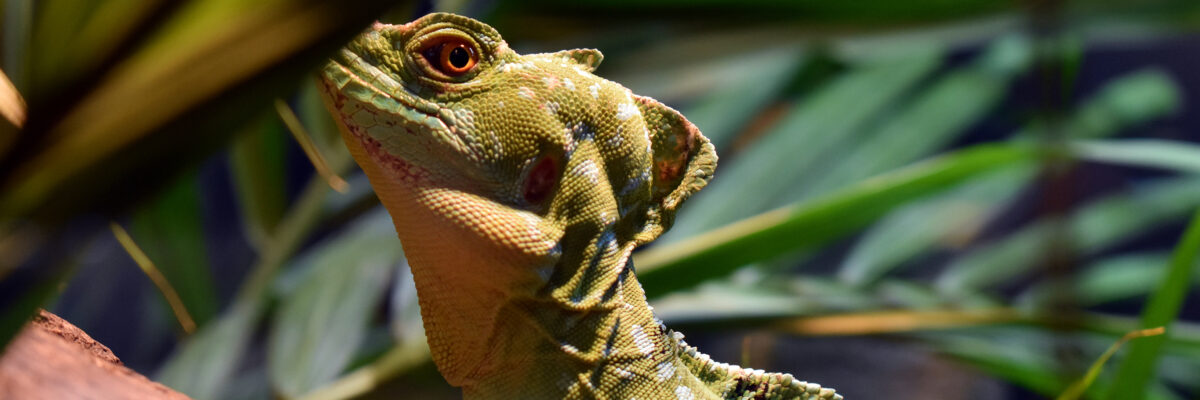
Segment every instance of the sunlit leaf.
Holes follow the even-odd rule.
[[[1152,294],[1142,313],[1142,328],[1151,328],[1169,325],[1177,318],[1184,299],[1190,288],[1200,249],[1200,211],[1197,211],[1183,236],[1174,250],[1168,269],[1159,286]],[[1163,346],[1170,334],[1169,329],[1167,335],[1154,336],[1137,341],[1129,345],[1129,352],[1121,362],[1106,398],[1135,400],[1145,398],[1146,389],[1154,376]]]
[[[1057,342],[1053,336],[1017,328],[990,328],[971,332],[941,333],[922,335],[930,339],[939,350],[977,369],[1047,397],[1053,397],[1062,393],[1069,383],[1062,379],[1061,364],[1053,356]],[[1156,400],[1183,400],[1162,385],[1155,385],[1149,398]],[[1086,392],[1090,394],[1101,393],[1102,387],[1092,387]],[[1112,383],[1101,381],[1095,385],[1105,387]]]
[[[752,262],[768,260],[779,255],[827,243],[857,230],[895,208],[916,198],[945,189],[973,176],[1032,158],[1038,153],[1034,147],[1011,145],[1007,146],[981,146],[944,156],[868,180],[820,199],[775,210],[679,243],[654,247],[636,255],[634,262],[648,295],[652,297],[694,285],[705,280],[729,274],[736,268]]]
[[[770,48],[757,54],[740,55],[733,58],[739,61],[720,73],[732,74],[737,78],[723,87],[708,93],[703,97],[681,109],[682,113],[710,139],[719,151],[727,149],[737,133],[741,131],[754,115],[760,112],[786,88],[785,83],[798,72],[802,59],[801,52],[789,49]]]
[[[274,386],[283,394],[292,397],[304,394],[329,382],[344,370],[364,337],[369,323],[377,308],[397,264],[403,256],[390,220],[381,211],[366,216],[343,233],[304,255],[299,263],[308,267],[305,277],[283,300],[282,307],[274,319],[269,343],[268,362]]]
[[[1128,139],[1126,140],[1094,141],[1083,141],[1072,143],[1071,147],[1078,157],[1087,160],[1122,165],[1173,170],[1180,172],[1192,174],[1200,174],[1200,145],[1185,142],[1149,139]]]
[[[1061,400],[1078,400],[1083,394],[1093,383],[1103,370],[1104,366],[1114,353],[1125,343],[1132,340],[1144,337],[1162,335],[1164,331],[1163,327],[1152,328],[1133,331],[1123,336],[1111,346],[1095,361],[1082,378],[1071,385],[1056,399]]]
[[[229,370],[241,360],[253,334],[253,329],[263,316],[269,296],[268,291],[280,268],[300,246],[317,224],[331,191],[323,179],[313,178],[308,184],[263,247],[258,261],[236,296],[230,310],[226,311],[213,323],[201,328],[197,335],[182,343],[176,351],[165,363],[159,377],[160,381],[198,399],[219,398],[230,377]],[[339,174],[346,169],[351,161],[348,157],[330,157],[330,167]]]
[[[1076,253],[1086,255],[1103,249],[1150,228],[1173,221],[1191,211],[1200,203],[1200,180],[1193,178],[1175,178],[1161,180],[1130,189],[1128,193],[1112,195],[1090,203],[1068,216],[1067,227]],[[1039,220],[1017,232],[1000,239],[980,246],[953,261],[937,280],[936,286],[944,293],[966,293],[1009,280],[1032,270],[1044,253],[1049,236],[1054,234],[1051,220]],[[1135,213],[1129,210],[1140,210]]]
[[[157,373],[156,380],[197,400],[223,399],[227,381],[235,372],[239,362],[249,345],[249,337],[253,332],[253,326],[261,310],[248,307],[235,307],[183,342],[181,351]]]
[[[837,160],[831,160],[807,181],[797,182],[781,195],[783,199],[801,199],[827,192],[928,156],[962,134],[995,106],[1006,92],[1010,82],[1029,66],[1031,55],[1030,44],[1025,37],[1011,36],[996,40],[969,65],[940,75],[927,87],[923,88],[909,100],[900,104],[898,109],[853,145],[834,152]]]
[[[858,138],[865,123],[891,105],[920,79],[930,73],[941,58],[941,52],[934,49],[913,52],[902,58],[877,60],[857,67],[824,86],[794,108],[761,139],[731,162],[722,164],[710,185],[696,195],[680,210],[674,227],[660,241],[668,243],[789,203],[778,198],[828,156],[828,152],[843,143],[852,143]],[[764,173],[769,173],[772,179],[760,179]]]
[[[878,305],[869,294],[850,290],[836,282],[818,278],[802,277],[788,280],[779,280],[773,286],[731,284],[727,282],[714,282],[697,287],[694,291],[679,292],[653,300],[654,314],[672,326],[678,324],[696,325],[700,324],[727,325],[738,320],[757,320],[765,322],[774,319],[840,311],[869,309]]]
[[[701,1],[669,0],[639,1],[632,0],[610,1],[594,0],[566,3],[542,0],[534,1],[501,1],[495,13],[510,20],[528,22],[530,16],[544,15],[551,16],[576,15],[582,21],[590,21],[585,16],[591,17],[635,13],[639,15],[655,15],[665,13],[676,15],[729,19],[752,18],[768,21],[819,21],[823,24],[838,23],[865,24],[871,26],[920,22],[935,22],[946,18],[979,16],[1008,9],[1013,4],[992,0],[967,0],[949,3],[933,0],[898,3],[882,0],[847,3],[807,0],[791,1],[765,0],[738,1],[734,0],[705,0]],[[511,23],[500,27],[510,30],[530,29],[529,27]]]
[[[1179,108],[1182,102],[1178,86],[1172,78],[1162,71],[1154,68],[1147,68],[1123,75],[1109,82],[1071,115],[1066,127],[1069,136],[1074,139],[1083,139],[1107,136],[1126,127],[1168,114]]]
[[[977,178],[927,200],[900,208],[867,231],[845,260],[839,272],[840,277],[847,282],[857,285],[867,284],[887,274],[918,254],[940,247],[952,249],[963,246],[971,241],[986,222],[1026,184],[1034,177],[1034,165],[1030,162],[998,170]]]
[[[1150,292],[1161,279],[1169,258],[1165,253],[1141,253],[1123,254],[1100,260],[1087,266],[1080,271],[1077,278],[1072,282],[1073,301],[1081,307],[1090,307],[1109,302],[1134,298],[1145,295]],[[1056,289],[1051,282],[1043,282],[1031,288],[1017,299],[1028,310],[1048,300]]]
[[[959,247],[971,242],[976,231],[989,221],[992,216],[1034,178],[1033,164],[982,176],[953,190],[898,210],[870,229],[848,257],[840,273],[848,281],[863,284],[890,271],[916,256],[939,246]],[[1179,101],[1174,82],[1156,70],[1142,70],[1113,79],[1090,97],[1068,119],[1065,129],[1081,139],[1112,136],[1129,127],[1163,115],[1175,108]],[[1137,98],[1142,102],[1128,104],[1120,99],[1128,97]],[[1027,137],[1032,133],[1019,132],[1016,137]]]
[[[28,51],[30,36],[32,30],[34,2],[33,0],[11,0],[3,3],[3,22],[0,26],[2,30],[2,41],[3,55],[0,59],[3,63],[0,67],[7,76],[6,80],[11,80],[13,89],[22,92],[28,90]],[[0,146],[0,154],[4,154],[5,146]]]
[[[268,107],[271,99],[294,87],[318,62],[383,10],[384,2],[367,2],[351,7],[333,1],[278,1],[258,3],[226,2],[193,2],[176,10],[150,38],[93,85],[83,85],[86,93],[69,93],[71,100],[30,102],[29,132],[21,134],[31,142],[20,152],[11,153],[3,160],[0,214],[7,218],[31,214],[60,217],[84,210],[104,210],[128,206],[129,200],[147,193],[176,172],[219,147],[240,124]]]

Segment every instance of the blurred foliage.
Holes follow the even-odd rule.
[[[355,2],[317,0],[69,1],[6,0],[0,12],[4,71],[28,104],[28,120],[0,122],[0,342],[7,342],[36,307],[53,305],[76,266],[115,244],[104,239],[109,218],[126,225],[201,328],[170,351],[159,349],[142,371],[196,399],[341,398],[402,392],[429,399],[455,396],[431,371],[411,279],[389,220],[346,152],[309,79],[316,64],[375,17],[398,23],[433,9],[470,14],[496,26],[520,52],[596,46],[606,53],[599,74],[680,108],[717,146],[723,160],[711,185],[689,201],[664,239],[635,254],[635,265],[659,316],[670,326],[697,332],[755,328],[794,335],[881,335],[953,358],[965,366],[1046,397],[1058,396],[1083,375],[1085,366],[1130,331],[1167,325],[1166,335],[1133,340],[1082,394],[1086,398],[1194,399],[1200,389],[1200,329],[1183,304],[1195,281],[1200,232],[1200,179],[1200,147],[1193,134],[1179,135],[1160,128],[1198,94],[1165,68],[1148,64],[1095,78],[1088,54],[1105,45],[1168,41],[1200,24],[1200,6],[1190,1],[999,2],[934,0],[845,2],[752,0]],[[164,303],[147,309],[145,326],[124,331],[151,342],[180,334]],[[330,172],[350,182],[346,194],[330,190],[328,177],[316,176],[287,131],[308,137]],[[129,283],[114,278],[70,286],[63,298],[106,299]],[[133,265],[127,258],[111,258],[101,277]],[[221,212],[215,201],[236,204],[236,212]]]

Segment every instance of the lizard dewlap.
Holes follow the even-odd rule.
[[[654,317],[629,260],[633,249],[654,239],[669,227],[680,203],[710,180],[717,160],[712,144],[676,110],[591,74],[603,57],[597,50],[568,50],[555,53],[520,55],[512,51],[493,28],[476,20],[450,14],[432,14],[405,25],[376,24],[341,50],[321,72],[326,103],[338,120],[345,141],[393,219],[415,279],[428,341],[437,367],[450,384],[462,387],[467,399],[838,399],[833,391],[791,377],[719,363],[690,347]]]

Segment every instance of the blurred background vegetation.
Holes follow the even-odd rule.
[[[0,94],[0,339],[5,344],[37,306],[51,309],[110,347],[128,366],[198,399],[457,398],[429,362],[410,277],[389,220],[343,147],[313,88],[313,70],[327,55],[374,19],[400,24],[432,10],[469,14],[496,27],[519,53],[591,46],[607,56],[597,73],[678,108],[716,144],[722,160],[713,183],[682,208],[673,231],[635,256],[638,273],[662,320],[719,360],[784,372],[837,389],[850,399],[1020,399],[1049,397],[1107,399],[1196,399],[1200,392],[1200,300],[1190,299],[1200,238],[1200,108],[1200,4],[1190,0],[860,1],[703,0],[471,1],[192,0],[3,0],[2,69],[29,107],[27,116],[10,88]],[[1091,385],[1070,390],[1125,333],[1166,325],[1166,334],[1136,339],[1120,349]]]

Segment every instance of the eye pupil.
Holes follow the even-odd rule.
[[[451,66],[457,69],[465,68],[470,62],[470,52],[461,45],[452,49],[449,54],[448,60]]]

